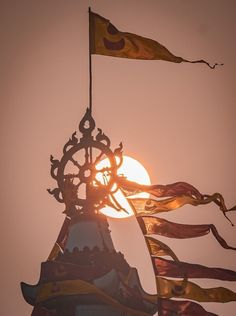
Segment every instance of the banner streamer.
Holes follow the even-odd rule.
[[[218,65],[223,65],[215,63],[216,64],[211,65],[206,61],[202,59],[196,60],[191,61],[174,55],[168,49],[158,42],[149,38],[146,38],[133,33],[123,32],[119,31],[109,20],[93,12],[89,11],[90,15],[89,22],[90,20],[90,54],[96,54],[117,57],[133,59],[152,60],[161,60],[176,63],[180,63],[184,62],[191,63],[201,63],[206,64],[209,68],[214,69]]]
[[[186,224],[181,224],[168,221],[164,219],[151,216],[147,217],[143,217],[139,220],[140,226],[144,234],[148,235],[155,234],[171,238],[181,239],[201,237],[206,235],[212,232],[214,236],[221,246],[226,249],[236,250],[236,247],[232,247],[228,245],[224,239],[220,236],[216,228],[213,224],[204,224],[200,225]]]
[[[215,279],[227,281],[236,281],[236,271],[220,268],[207,267],[199,264],[195,264],[183,262],[177,262],[172,260],[168,260],[163,258],[153,258],[153,261],[155,269],[155,274],[158,276],[170,277],[175,278],[180,278],[183,276],[182,272],[183,270],[187,274],[188,278],[202,278]]]
[[[160,290],[158,296],[165,298],[171,298],[175,297],[184,298],[200,302],[215,302],[224,303],[234,301],[236,301],[236,293],[230,290],[223,287],[209,288],[202,288],[198,285],[192,282],[188,281],[183,292],[182,289],[182,281],[166,279],[161,277],[156,277],[156,281]],[[180,290],[177,294],[176,289],[180,288]]]
[[[208,204],[214,202],[220,209],[233,226],[233,224],[225,213],[236,210],[236,205],[229,209],[226,207],[225,202],[223,196],[219,193],[215,193],[212,195],[202,194],[193,186],[185,182],[177,182],[172,184],[162,185],[143,185],[130,181],[123,177],[117,177],[117,181],[119,185],[122,189],[126,196],[134,195],[141,192],[146,192],[158,198],[172,198],[167,200],[160,200],[156,201],[151,199],[148,203],[146,198],[146,204],[143,211],[145,211],[145,208],[150,209],[149,203],[154,203],[154,210],[152,206],[151,208],[152,214],[154,214],[155,204],[159,206],[159,211],[162,204],[164,207],[164,211],[172,210],[187,204],[190,204],[195,206]],[[132,202],[132,199],[129,200]],[[158,207],[156,208],[158,211]]]

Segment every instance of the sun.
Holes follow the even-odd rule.
[[[123,156],[123,162],[121,166],[118,170],[118,175],[126,176],[127,180],[139,183],[139,184],[150,185],[150,178],[147,171],[141,163],[135,159],[128,156]],[[118,211],[114,208],[108,206],[101,209],[100,212],[105,215],[109,217],[116,218],[126,218],[134,215],[133,211],[129,203],[121,190],[117,190],[110,198],[115,202],[116,200],[119,204],[126,211],[122,210]],[[96,169],[101,169],[109,166],[109,159],[104,159],[96,165]],[[145,193],[140,193],[133,197],[149,198],[149,194]],[[101,183],[105,184],[105,179],[104,175],[98,174],[98,179]]]

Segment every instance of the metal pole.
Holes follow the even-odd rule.
[[[92,113],[92,68],[91,45],[91,14],[91,10],[90,6],[88,10],[89,16],[89,108],[91,115]]]

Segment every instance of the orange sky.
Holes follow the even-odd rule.
[[[48,256],[63,221],[63,206],[57,203],[45,190],[56,185],[50,177],[50,153],[60,159],[63,145],[76,129],[88,103],[88,20],[87,11],[89,4],[94,11],[109,19],[119,30],[131,32],[157,40],[178,56],[188,59],[205,59],[212,63],[217,62],[226,64],[213,71],[204,65],[176,64],[158,61],[145,61],[93,56],[94,98],[94,115],[97,125],[111,138],[113,149],[123,140],[125,154],[137,158],[148,170],[153,183],[165,184],[180,181],[189,182],[205,193],[222,192],[229,207],[236,203],[235,186],[236,170],[235,166],[236,146],[235,120],[236,114],[236,91],[235,87],[236,55],[235,31],[236,27],[236,1],[200,0],[107,1],[51,0],[30,1],[4,0],[0,3],[1,39],[0,77],[1,83],[1,195],[2,207],[1,232],[2,249],[1,262],[1,279],[3,283],[0,299],[0,314],[4,316],[13,315],[25,316],[30,315],[31,307],[22,299],[19,282],[35,283],[39,280],[40,264]],[[138,268],[144,288],[148,291],[155,291],[151,266],[142,236],[134,220],[110,220],[112,233],[117,249],[123,251],[129,263]],[[211,235],[197,239],[180,241],[163,239],[178,255],[181,260],[236,270],[236,252],[221,249]],[[188,206],[163,217],[173,221],[185,223],[212,223],[217,226],[221,235],[232,245],[236,246],[236,227],[231,227],[216,207],[208,206],[195,208]],[[218,304],[203,304],[205,308],[220,315],[235,316],[236,303]],[[222,285],[236,291],[236,283],[204,280],[198,284],[208,287]],[[236,225],[236,214],[230,214],[230,218]]]

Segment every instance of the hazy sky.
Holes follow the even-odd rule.
[[[175,54],[187,59],[205,59],[212,63],[217,62],[225,64],[214,71],[203,65],[179,64],[157,61],[141,61],[98,56],[93,56],[94,98],[94,115],[97,125],[111,138],[113,149],[123,140],[125,154],[138,159],[146,168],[151,176],[152,182],[164,184],[182,181],[191,183],[204,193],[222,192],[229,207],[236,203],[235,185],[236,173],[235,160],[236,156],[235,109],[236,94],[235,83],[236,59],[236,2],[228,0],[181,0],[117,1],[99,0],[95,1],[63,0],[0,0],[1,42],[0,60],[1,100],[1,200],[2,204],[1,237],[2,244],[1,265],[1,292],[0,315],[5,316],[17,315],[24,316],[30,315],[32,309],[22,298],[19,283],[23,281],[33,284],[38,281],[41,262],[46,259],[57,236],[64,218],[62,214],[63,206],[57,203],[45,190],[56,185],[50,177],[50,154],[60,159],[63,145],[76,129],[88,103],[88,5],[94,11],[107,18],[119,29],[155,39],[164,45]],[[134,219],[110,220],[112,233],[117,249],[122,251],[130,264],[138,268],[143,286],[148,291],[155,292],[154,277],[142,235]],[[181,260],[213,266],[223,267],[236,270],[236,252],[222,249],[211,235],[191,240],[172,240],[162,238],[177,254]],[[221,235],[232,245],[236,246],[236,228],[230,225],[215,206],[192,207],[188,206],[163,217],[173,221],[185,223],[212,223],[216,225]],[[236,303],[218,304],[203,304],[208,310],[223,316],[235,316]],[[236,291],[236,283],[202,280],[199,284],[207,287],[223,285]],[[230,218],[236,223],[236,214],[230,214]]]

